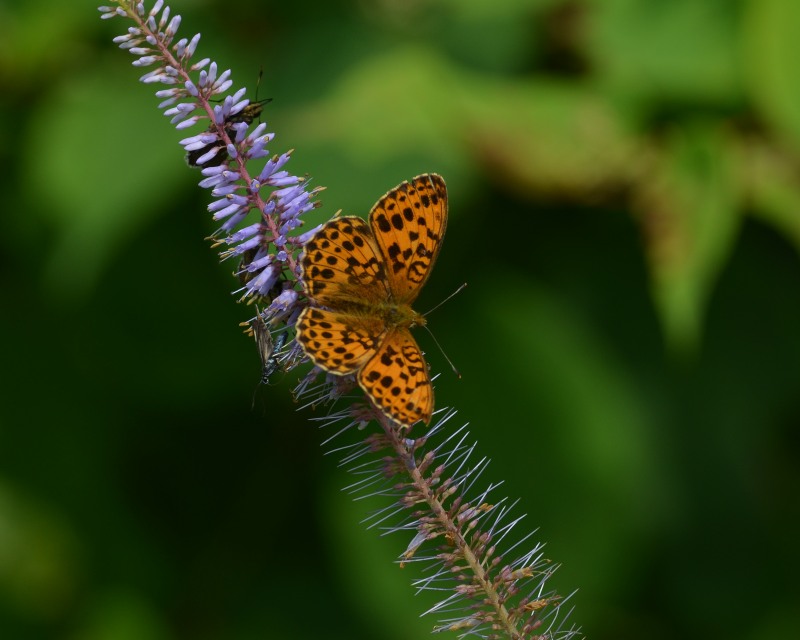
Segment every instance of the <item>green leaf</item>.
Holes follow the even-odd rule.
[[[429,592],[416,593],[411,583],[420,578],[420,564],[411,563],[403,569],[393,560],[399,557],[416,533],[411,530],[388,536],[378,528],[368,529],[363,520],[369,515],[387,507],[389,501],[382,496],[353,500],[353,496],[329,484],[325,488],[323,520],[327,523],[326,543],[342,588],[342,597],[351,603],[352,608],[363,616],[362,623],[370,633],[365,637],[378,637],[394,640],[427,637],[438,618],[434,615],[421,617],[421,613],[433,605],[438,598]],[[383,524],[390,526],[397,523],[390,520]]]
[[[659,447],[654,437],[654,416],[648,414],[639,382],[628,373],[624,363],[585,318],[556,293],[532,284],[529,278],[504,276],[476,286],[479,290],[492,292],[482,300],[481,336],[488,336],[497,362],[482,393],[462,399],[462,410],[481,436],[501,434],[505,442],[500,472],[491,469],[527,498],[521,509],[531,509],[531,495],[538,499],[531,526],[544,525],[551,543],[563,550],[558,556],[572,558],[571,563],[581,568],[581,589],[614,591],[623,588],[626,579],[624,565],[618,560],[631,552],[625,533],[634,528],[658,528],[670,505],[667,470],[659,465]],[[581,541],[590,530],[593,542],[590,549]],[[653,507],[653,494],[665,497]],[[591,583],[592,577],[605,583]]]
[[[601,83],[613,91],[639,101],[662,98],[684,102],[711,101],[729,101],[741,94],[742,80],[739,76],[737,15],[728,2],[715,2],[691,0],[671,0],[667,2],[647,0],[604,0],[593,3],[589,16],[587,45]]]
[[[176,141],[182,137],[156,109],[157,99],[152,94],[152,86],[139,85],[129,76],[97,64],[88,74],[72,77],[69,83],[60,86],[39,112],[30,119],[33,124],[24,153],[25,175],[31,182],[25,185],[21,205],[15,213],[23,219],[37,213],[40,219],[23,221],[29,228],[32,222],[55,230],[55,245],[45,265],[45,288],[62,300],[80,297],[91,291],[106,264],[112,259],[121,244],[131,239],[164,205],[189,176],[189,170],[181,161],[182,152]]]
[[[800,58],[800,39],[798,30],[800,23],[800,4],[795,0],[748,0],[743,20],[745,65],[751,97],[768,123],[781,135],[789,137],[796,148],[800,146],[800,74],[796,63]]]
[[[539,46],[536,16],[561,1],[559,0],[494,0],[490,2],[483,0],[441,0],[433,10],[439,15],[431,35],[436,38],[439,47],[468,67],[485,71],[502,72],[516,71],[528,64],[533,50]],[[415,6],[428,12],[433,7],[424,4]]]
[[[340,78],[330,94],[311,107],[296,111],[285,134],[306,156],[315,152],[323,161],[341,167],[341,180],[379,182],[390,187],[398,175],[409,176],[431,167],[448,177],[457,172],[474,171],[475,165],[506,183],[516,183],[522,190],[595,196],[598,189],[627,181],[639,152],[638,143],[628,132],[623,115],[589,89],[564,82],[506,79],[486,74],[465,72],[431,49],[414,45],[396,49],[370,59]],[[346,195],[334,200],[348,212],[356,203]],[[386,178],[370,174],[378,167],[391,168]],[[398,169],[399,163],[410,168]]]
[[[137,640],[144,638],[155,640],[168,640],[173,637],[162,614],[148,598],[134,590],[122,587],[118,588],[105,587],[101,596],[94,600],[82,627],[72,636],[77,640]]]
[[[425,46],[411,45],[375,54],[337,78],[329,93],[310,106],[294,109],[281,126],[279,140],[287,140],[299,150],[295,160],[314,167],[315,180],[331,186],[324,199],[347,212],[366,211],[384,191],[398,183],[398,177],[409,178],[424,171],[436,171],[450,177],[459,167],[467,166],[468,160],[453,143],[463,129],[463,115],[456,105],[457,88],[455,68],[433,50]],[[372,192],[363,185],[384,185],[365,202],[363,194]]]
[[[753,140],[748,143],[746,157],[747,163],[746,170],[750,190],[749,194],[752,204],[752,215],[760,217],[772,225],[800,250],[800,180],[795,160],[788,154],[760,140]]]
[[[0,602],[28,615],[41,616],[60,616],[71,607],[80,588],[75,575],[79,568],[78,553],[80,547],[75,534],[60,513],[47,505],[36,503],[12,485],[0,480]]]
[[[461,99],[459,105],[464,115],[463,129],[460,134],[472,156],[501,182],[513,184],[518,190],[579,198],[594,198],[602,188],[615,187],[628,180],[639,152],[639,143],[631,134],[623,115],[606,100],[590,89],[575,83],[543,80],[511,81],[476,75],[463,77],[459,85]]]
[[[729,256],[740,225],[741,187],[738,171],[740,165],[738,147],[734,141],[713,125],[697,125],[673,129],[655,163],[652,175],[644,174],[634,198],[639,211],[652,272],[654,294],[668,343],[679,352],[691,352],[699,341],[705,308],[719,272]]]

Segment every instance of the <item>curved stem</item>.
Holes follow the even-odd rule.
[[[465,538],[459,525],[451,516],[438,496],[417,466],[413,450],[408,446],[406,438],[402,438],[397,426],[388,418],[380,413],[378,419],[395,452],[404,465],[416,489],[423,498],[446,534],[469,567],[477,584],[486,596],[486,601],[496,613],[496,621],[499,621],[510,639],[520,639],[520,634],[491,579],[487,570],[479,560],[473,549]]]

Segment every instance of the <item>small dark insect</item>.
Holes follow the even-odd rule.
[[[214,167],[219,166],[228,159],[228,152],[222,140],[216,140],[198,149],[187,151],[185,158],[187,163],[190,167]],[[273,99],[269,98],[249,104],[240,112],[231,116],[224,121],[225,129],[230,139],[236,135],[232,125],[242,122],[250,124],[262,113],[264,105],[268,103]],[[198,164],[198,159],[216,149],[216,153],[202,164]],[[213,125],[207,131],[214,132]]]
[[[274,348],[273,353],[269,360],[263,364],[261,383],[263,384],[267,384],[271,376],[280,366],[278,359],[278,354],[284,346],[288,337],[288,333],[284,331],[277,336],[274,342]]]
[[[273,340],[271,333],[260,312],[256,317],[253,323],[253,332],[262,364],[262,374],[260,384],[268,384],[271,376],[277,371],[280,366],[278,359],[278,354],[284,346],[288,337],[288,333],[284,331],[279,334],[275,340]]]

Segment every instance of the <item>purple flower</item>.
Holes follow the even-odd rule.
[[[156,92],[160,108],[178,130],[185,130],[206,122],[206,129],[181,140],[187,163],[201,169],[200,187],[211,190],[212,200],[207,209],[221,226],[211,235],[217,244],[225,246],[220,258],[240,257],[241,262],[237,273],[244,284],[238,291],[243,298],[265,299],[267,307],[264,320],[268,322],[291,322],[299,312],[301,287],[296,278],[299,253],[308,234],[302,234],[303,214],[320,205],[316,199],[321,188],[310,188],[307,180],[292,174],[284,168],[290,160],[291,152],[271,156],[267,147],[275,138],[262,122],[255,125],[269,99],[253,103],[246,98],[245,87],[228,94],[233,84],[230,70],[220,70],[216,62],[206,58],[193,62],[200,38],[200,34],[174,41],[181,21],[180,16],[171,16],[170,9],[162,0],[157,0],[148,12],[142,2],[118,0],[117,6],[100,7],[103,19],[124,15],[135,24],[113,41],[135,56],[134,66],[150,69],[139,79],[145,83],[156,83],[168,86]],[[265,158],[262,167],[248,166]]]

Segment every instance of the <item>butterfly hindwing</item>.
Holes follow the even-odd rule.
[[[343,375],[353,373],[363,366],[375,353],[384,332],[381,322],[376,318],[352,316],[325,309],[308,307],[300,315],[297,322],[297,340],[315,364],[332,373]]]
[[[427,365],[417,343],[407,328],[396,328],[391,330],[384,336],[376,353],[363,367],[359,373],[359,383],[375,404],[385,413],[401,425],[409,427],[420,420],[428,424],[433,410],[433,391]]]

